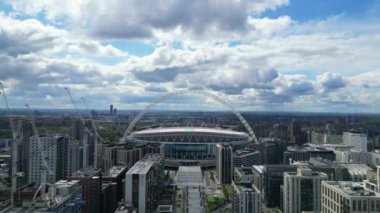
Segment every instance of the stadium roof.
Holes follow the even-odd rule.
[[[210,134],[231,135],[232,135],[240,137],[248,137],[250,136],[246,133],[227,129],[216,128],[202,127],[164,127],[160,128],[149,129],[133,132],[132,135],[154,134],[161,134],[182,133],[192,133],[203,134],[201,133]]]

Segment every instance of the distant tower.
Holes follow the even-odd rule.
[[[110,114],[112,115],[114,111],[113,109],[113,105],[111,103],[110,108]]]
[[[299,123],[294,119],[293,119],[290,125],[290,135],[291,143],[298,145],[302,145],[301,136],[301,127]]]
[[[113,113],[115,116],[117,114],[117,110],[118,109],[114,108]]]

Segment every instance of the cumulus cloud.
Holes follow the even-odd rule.
[[[136,0],[91,1],[91,2],[83,0],[77,1],[72,0],[66,1],[27,1],[14,0],[6,1],[16,10],[35,15],[43,12],[49,20],[57,22],[64,18],[70,21],[69,25],[80,25],[76,27],[88,27],[93,34],[100,37],[113,39],[118,38],[148,38],[153,36],[155,30],[160,30],[165,31],[179,29],[183,32],[197,36],[201,36],[208,33],[208,31],[213,31],[229,33],[234,32],[246,32],[248,25],[247,17],[253,14],[259,14],[268,9],[272,10],[280,6],[288,4],[288,0],[245,0],[233,1],[227,0],[213,1],[211,0],[199,1],[172,0],[163,2],[159,1],[153,1],[143,2]]]
[[[13,7],[12,16],[0,15],[0,80],[5,82],[13,98],[21,100],[26,97],[40,98],[48,102],[66,103],[68,101],[59,98],[62,94],[62,87],[68,86],[87,98],[89,103],[98,106],[107,106],[110,101],[118,101],[125,106],[132,108],[138,108],[153,100],[159,94],[180,89],[203,89],[233,100],[236,105],[249,108],[256,106],[285,106],[291,108],[337,106],[357,103],[370,105],[369,96],[373,103],[380,103],[380,98],[376,93],[380,85],[375,79],[379,79],[379,65],[380,31],[378,24],[344,21],[343,16],[301,23],[286,14],[276,17],[261,17],[264,11],[273,10],[288,3],[288,0],[192,1],[173,0],[165,1],[150,1],[144,4],[136,0],[89,1],[85,0],[72,1],[44,0],[32,1],[10,0],[6,2]],[[109,39],[116,41],[134,39],[142,39],[155,49],[152,53],[142,56],[134,56],[110,44]],[[109,63],[116,57],[120,63]],[[171,102],[182,101],[187,100],[179,98]],[[44,17],[43,21],[39,21],[37,17]],[[236,41],[236,46],[230,41]]]
[[[348,77],[349,82],[354,86],[358,87],[371,88],[380,88],[380,81],[377,79],[380,79],[380,71],[376,70],[372,71],[371,71]]]
[[[316,83],[319,88],[320,92],[323,93],[333,91],[345,87],[347,83],[345,79],[340,75],[335,73],[331,73],[327,72],[328,73],[323,73],[322,75],[318,75],[316,78]]]
[[[64,32],[53,27],[47,26],[42,25],[39,21],[32,19],[22,21],[13,19],[6,16],[0,14],[0,53],[15,56],[34,52],[38,52],[50,48],[54,48],[58,44],[61,39]]]

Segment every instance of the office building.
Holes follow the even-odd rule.
[[[68,148],[69,140],[68,136],[57,135],[55,136],[50,136],[40,137],[40,140],[44,149],[45,154],[47,163],[49,168],[51,172],[47,174],[47,179],[46,179],[48,183],[54,183],[58,180],[66,179],[67,175],[68,167]],[[41,178],[41,174],[43,169],[43,163],[40,151],[38,147],[38,142],[34,136],[30,137],[29,150],[29,178],[28,182],[30,183],[34,182],[39,183]]]
[[[110,111],[109,114],[112,115],[114,111],[113,109],[113,105],[111,103],[110,107]]]
[[[343,135],[334,134],[330,133],[325,133],[323,139],[323,143],[326,144],[342,144],[343,142]]]
[[[263,170],[264,166],[254,166],[252,167],[235,167],[234,170],[234,181],[235,183],[246,182],[250,182],[253,184],[261,191],[262,189],[263,183],[262,185],[263,177]]]
[[[250,167],[254,165],[260,165],[261,160],[259,151],[243,150],[235,150],[237,151],[233,152],[233,166],[236,167]]]
[[[369,152],[364,152],[360,150],[355,149],[351,149],[349,150],[334,150],[335,156],[335,161],[338,163],[343,163],[362,164],[366,164],[370,165],[372,161],[372,154]]]
[[[321,194],[321,182],[328,179],[327,175],[323,173],[318,172],[314,172],[308,168],[298,168],[296,172],[284,172],[283,195],[283,212],[286,213],[302,212],[307,211],[320,212],[321,200],[320,201]]]
[[[359,150],[364,151],[366,152],[367,150],[368,139],[367,134],[356,133],[350,132],[343,132],[343,144],[350,145],[354,147]]]
[[[286,150],[287,146],[287,142],[283,140],[272,138],[261,138],[260,141],[259,148],[258,148],[260,152],[261,164],[275,164],[282,163],[283,161],[283,152]]]
[[[358,182],[346,181],[325,181],[322,183],[321,212],[324,213],[330,213],[353,212],[363,213],[366,212],[372,212],[370,213],[380,212],[380,194],[369,189],[364,186],[363,183]]]
[[[217,177],[221,185],[222,184],[230,184],[232,179],[233,171],[232,153],[232,149],[231,146],[222,144],[217,144],[216,147],[216,169]]]
[[[280,200],[281,198],[280,187],[284,182],[283,178],[284,176],[284,172],[296,172],[299,165],[264,165],[263,172],[263,190],[262,190],[265,202],[266,207],[273,208],[280,207]],[[318,172],[322,172],[328,175],[328,180],[334,180],[339,181],[346,180],[350,180],[350,175],[347,168],[341,166],[341,165],[332,164],[326,165],[323,164],[319,165],[313,165],[307,166],[313,171]]]
[[[261,213],[261,193],[259,189],[254,185],[250,182],[242,182],[236,183],[232,181],[233,194],[232,201],[232,208],[234,213]]]
[[[139,161],[131,168],[130,168],[126,174],[125,197],[125,202],[133,205],[140,212],[152,213],[157,208],[158,204],[158,200],[163,187],[164,167],[163,156],[159,154],[147,154],[143,159]]]
[[[334,151],[325,149],[325,148],[320,147],[306,146],[301,147],[303,148],[289,147],[283,154],[283,163],[286,164],[290,164],[292,160],[293,161],[308,161],[313,157],[321,157],[321,158],[333,161],[335,160],[335,155]]]

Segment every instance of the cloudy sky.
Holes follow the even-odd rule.
[[[35,108],[72,108],[63,87],[69,87],[78,103],[81,96],[85,97],[90,108],[105,109],[112,103],[120,109],[140,109],[164,93],[187,89],[201,89],[217,95],[234,104],[240,110],[275,111],[374,112],[380,112],[380,1],[334,0],[145,0],[0,0],[0,81],[5,85],[12,107],[21,108],[26,102]],[[158,107],[168,109],[224,109],[210,99],[191,96],[178,96],[169,99]]]

